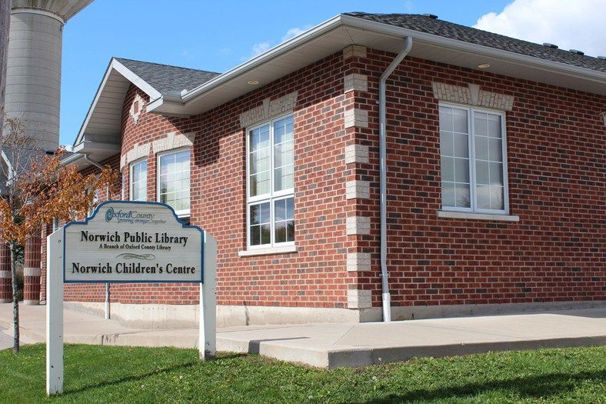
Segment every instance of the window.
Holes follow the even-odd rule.
[[[174,152],[165,153],[158,156],[158,189],[157,191],[158,201],[165,203],[172,207],[178,216],[188,216],[190,213],[190,150],[181,150]]]
[[[247,189],[248,246],[252,248],[278,246],[293,244],[295,240],[294,201],[294,144],[293,121],[292,116],[286,116],[248,130],[247,142],[248,190]]]
[[[135,201],[147,201],[147,160],[141,160],[130,165],[130,200]]]
[[[508,213],[508,198],[505,127],[504,114],[485,110],[446,105],[440,105],[440,135],[442,194],[442,209],[447,210],[504,214]]]

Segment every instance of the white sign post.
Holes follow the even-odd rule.
[[[47,238],[47,386],[47,395],[61,394],[63,390],[63,313],[64,283],[139,283],[143,282],[166,283],[200,283],[200,334],[198,344],[200,359],[212,358],[216,352],[216,241],[207,233],[195,226],[186,225],[179,221],[172,208],[164,204],[149,202],[108,201],[100,205],[91,217],[82,222],[70,222]]]

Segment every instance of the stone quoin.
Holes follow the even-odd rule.
[[[88,160],[110,165],[121,172],[118,195],[99,194],[99,199],[163,201],[171,205],[183,221],[202,227],[217,239],[218,326],[263,323],[380,321],[382,306],[379,132],[379,80],[410,37],[413,47],[386,81],[386,263],[392,320],[600,304],[606,302],[603,224],[605,220],[603,158],[606,153],[606,60],[500,36],[421,15],[348,13],[335,17],[280,46],[224,74],[117,58],[112,59],[74,145],[74,151],[63,160],[92,175],[98,170]],[[112,317],[126,321],[145,311],[160,323],[193,324],[199,289],[187,284],[121,284],[111,285]],[[67,284],[64,297],[73,307],[101,311],[106,297],[103,284]],[[90,242],[129,243],[126,234],[88,234],[79,235]],[[153,241],[163,248],[188,243],[167,234]],[[127,236],[147,238],[143,229]]]

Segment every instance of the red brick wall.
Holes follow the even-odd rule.
[[[416,59],[407,58],[388,81],[388,224],[389,246],[388,263],[393,304],[399,306],[606,300],[606,228],[606,206],[603,201],[606,178],[604,159],[606,152],[606,130],[601,115],[606,104],[606,97]],[[441,205],[438,101],[432,96],[432,80],[465,87],[470,83],[480,84],[483,90],[515,96],[514,108],[506,117],[509,172],[509,191],[510,213],[521,217],[518,223],[436,218]],[[371,146],[371,165],[363,174],[371,180],[374,190],[368,203],[373,229],[366,252],[373,252],[373,269],[362,282],[365,288],[373,289],[373,306],[380,306],[381,294],[379,261],[378,168],[378,108],[375,103],[379,77],[394,56],[370,50],[362,71],[369,76],[369,93],[357,93],[356,104],[369,111],[370,128],[359,130],[360,141]]]
[[[606,98],[565,89],[409,58],[395,72],[388,83],[388,183],[389,271],[394,306],[539,302],[577,300],[606,300],[605,242],[606,207],[602,201],[605,179],[606,132],[600,115],[606,104]],[[143,113],[136,125],[127,112],[138,89],[131,87],[124,103],[122,154],[130,151],[135,143],[148,143],[173,131],[196,134],[192,164],[192,223],[202,226],[218,239],[218,295],[220,304],[325,307],[347,307],[346,291],[348,287],[373,290],[373,306],[380,307],[378,172],[378,77],[394,56],[369,49],[367,58],[352,58],[344,61],[340,52],[200,116],[186,119]],[[515,96],[514,110],[507,113],[510,212],[521,217],[518,223],[436,218],[441,205],[439,156],[438,101],[433,97],[431,84],[433,80],[457,85],[478,84],[485,90]],[[260,105],[265,97],[277,98],[296,90],[299,96],[295,110],[295,168],[297,253],[240,258],[237,253],[246,247],[245,132],[239,126],[238,114]],[[131,284],[112,286],[112,301],[126,303],[197,304],[198,289],[190,285]],[[344,146],[355,143],[370,145],[370,164],[345,165],[343,159]],[[345,262],[346,252],[372,252],[372,271],[347,273]],[[345,218],[356,215],[372,217],[370,236],[345,236]],[[370,200],[345,200],[345,181],[357,179],[371,181]],[[65,299],[103,301],[103,287],[70,285]],[[369,128],[344,128],[343,111],[354,107],[369,110]],[[368,75],[369,92],[343,92],[343,76],[354,72]],[[148,156],[148,199],[155,200],[155,157]],[[128,171],[124,169],[123,178],[128,190]]]
[[[338,53],[207,113],[189,119],[165,117],[154,114],[143,113],[135,125],[128,112],[136,93],[148,99],[138,88],[131,87],[124,103],[122,124],[123,136],[122,154],[127,153],[136,144],[149,143],[171,132],[196,133],[192,160],[191,223],[200,225],[218,240],[218,304],[299,306],[306,307],[346,307],[346,289],[354,280],[345,269],[345,253],[356,243],[345,236],[345,217],[352,204],[345,201],[344,186],[347,174],[343,160],[343,150],[346,143],[352,141],[352,135],[344,130],[342,117],[345,107],[352,105],[353,96],[343,94],[343,78],[350,67]],[[239,114],[258,106],[268,97],[274,99],[298,90],[298,98],[294,113],[295,121],[295,181],[296,197],[295,208],[297,253],[239,258],[238,252],[246,248],[245,147],[245,131],[239,125]],[[112,284],[112,302],[131,303],[197,304],[199,292],[196,286],[185,284]],[[71,291],[65,298],[71,300],[103,301],[102,287],[69,286]],[[148,200],[156,200],[156,158],[151,151],[148,160]],[[128,191],[128,169],[124,168],[122,177]]]

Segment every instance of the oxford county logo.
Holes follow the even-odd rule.
[[[105,212],[105,222],[111,222],[115,220],[118,223],[142,224],[153,223],[165,223],[161,220],[154,220],[154,214],[150,213],[140,213],[135,210],[116,210],[112,207],[109,207]]]

